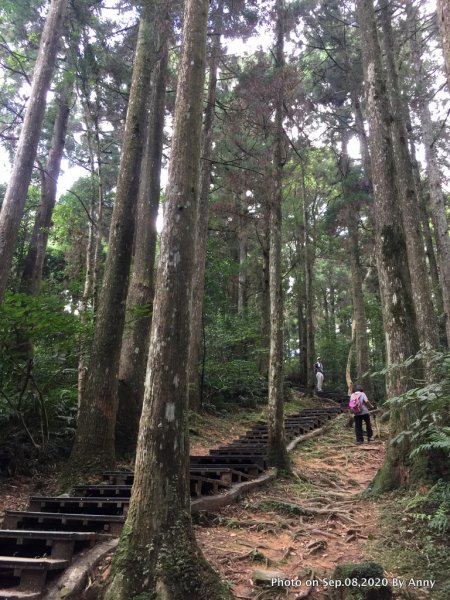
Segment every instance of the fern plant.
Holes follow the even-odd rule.
[[[390,406],[408,411],[418,416],[408,427],[393,439],[393,443],[401,442],[402,438],[406,436],[410,438],[412,450],[410,454],[411,458],[421,455],[428,457],[428,467],[434,471],[429,475],[435,482],[427,493],[418,495],[413,499],[409,508],[413,508],[419,511],[413,513],[416,519],[426,521],[431,529],[439,533],[450,531],[450,353],[428,352],[413,358],[422,359],[431,371],[431,382],[411,390],[399,397],[389,400]]]

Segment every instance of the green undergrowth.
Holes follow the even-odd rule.
[[[382,506],[380,522],[380,532],[376,539],[368,542],[368,550],[375,560],[383,564],[385,570],[405,579],[407,583],[411,579],[419,579],[436,580],[434,589],[416,588],[406,585],[397,597],[403,600],[415,600],[419,598],[428,598],[432,600],[448,600],[450,596],[450,555],[448,549],[448,532],[440,532],[430,528],[429,523],[434,513],[435,507],[421,503],[419,498],[420,494],[410,492],[406,493],[397,493],[379,498]],[[428,510],[429,519],[421,517],[424,510]]]

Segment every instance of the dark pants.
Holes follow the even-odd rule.
[[[356,442],[363,442],[364,439],[363,434],[363,420],[366,424],[366,428],[368,440],[370,440],[373,434],[373,431],[371,425],[370,418],[370,414],[364,414],[360,415],[354,415],[355,426]]]

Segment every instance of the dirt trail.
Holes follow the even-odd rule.
[[[233,592],[236,598],[275,598],[274,589],[264,594],[264,587],[255,588],[252,582],[252,574],[257,569],[282,572],[290,579],[312,579],[331,575],[336,564],[349,561],[358,562],[369,558],[364,548],[366,540],[376,536],[378,513],[375,503],[355,497],[366,488],[383,462],[384,447],[380,439],[361,446],[355,446],[353,431],[348,426],[348,416],[340,416],[325,435],[299,445],[292,455],[294,471],[299,480],[279,481],[247,497],[237,505],[230,505],[212,520],[212,527],[197,527],[196,535],[207,557],[226,580],[233,584]],[[285,588],[280,598],[299,598],[308,589],[303,586],[289,591]],[[295,505],[325,512],[308,516],[294,515],[301,510],[285,505]],[[312,589],[307,598],[316,599],[324,597],[320,590]]]

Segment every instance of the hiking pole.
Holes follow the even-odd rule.
[[[373,416],[373,418],[375,425],[378,439],[381,439],[381,434],[380,429],[377,418],[376,417],[376,413],[379,412],[379,409],[377,408],[369,412],[369,414]]]

